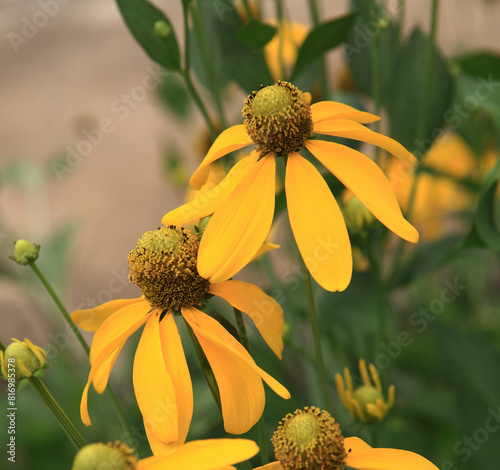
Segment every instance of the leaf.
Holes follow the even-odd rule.
[[[180,71],[180,51],[172,25],[168,18],[158,9],[146,0],[116,0],[118,6],[125,22],[134,37],[150,57],[159,64],[170,70]]]
[[[496,80],[500,80],[500,55],[490,52],[484,51],[465,55],[454,59],[454,60],[459,66],[461,70],[471,75],[478,77],[491,77]]]
[[[495,210],[496,191],[500,180],[500,160],[497,160],[495,167],[488,173],[485,179],[485,183],[482,191],[479,197],[478,204],[476,209],[475,224],[476,233],[484,243],[488,247],[500,253],[500,223],[498,215]]]
[[[390,135],[420,158],[428,151],[446,123],[445,119],[451,100],[453,83],[447,67],[447,63],[441,55],[438,49],[434,48],[434,58],[432,78],[429,97],[424,96],[428,77],[428,38],[417,28],[401,49],[394,64],[392,76],[384,93],[386,97],[386,107],[390,121]],[[430,99],[430,105],[426,107],[424,101]],[[423,120],[423,129],[419,129]]]
[[[160,98],[167,106],[171,110],[180,118],[186,118],[189,116],[191,101],[188,92],[184,83],[179,74],[168,74],[161,82],[158,88],[158,93]]]
[[[310,32],[299,49],[294,69],[292,75],[292,81],[315,60],[323,55],[325,52],[338,46],[346,39],[358,13],[354,12],[325,23],[320,24],[310,31]]]
[[[253,48],[261,48],[273,38],[277,32],[277,28],[257,20],[252,19],[251,21],[239,28],[236,32],[236,37],[243,43]]]

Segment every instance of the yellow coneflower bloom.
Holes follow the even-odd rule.
[[[346,466],[359,470],[439,470],[436,466],[423,457],[415,453],[402,450],[386,448],[373,448],[359,438],[355,437],[344,438],[341,433],[339,425],[330,414],[315,407],[307,407],[286,416],[280,424],[272,439],[275,451],[275,455],[278,460],[254,470],[300,470],[306,468],[322,468],[334,470],[343,470]]]
[[[234,468],[226,466],[241,462],[252,457],[258,452],[259,448],[253,441],[244,439],[210,439],[190,442],[170,449],[161,455],[151,457],[137,461],[129,447],[119,442],[111,443],[93,443],[84,447],[76,454],[72,470],[93,470],[99,468],[105,468],[115,470],[160,470],[164,469],[203,470],[214,470],[222,468]]]
[[[104,393],[113,364],[126,341],[136,330],[145,325],[135,356],[133,374],[135,395],[142,414],[149,442],[155,454],[161,453],[172,445],[181,444],[185,441],[193,411],[193,394],[191,380],[179,334],[174,318],[174,313],[181,315],[193,331],[209,362],[218,385],[225,429],[231,434],[240,434],[249,430],[261,416],[266,401],[262,379],[278,394],[284,398],[290,398],[289,392],[273,378],[257,366],[247,351],[218,321],[199,310],[200,304],[212,295],[219,296],[250,317],[274,353],[281,358],[283,325],[283,312],[279,304],[255,285],[237,280],[224,280],[214,283],[200,276],[195,268],[199,242],[187,229],[171,226],[144,233],[129,256],[130,278],[141,290],[143,297],[136,299],[113,300],[93,309],[72,312],[72,319],[83,329],[95,332],[90,351],[91,368],[81,403],[81,417],[86,426],[91,424],[87,406],[88,392],[91,382],[98,393]]]
[[[297,152],[302,149],[309,151],[347,187],[351,190],[373,215],[397,235],[411,242],[418,242],[418,232],[404,219],[390,184],[384,174],[372,160],[360,152],[340,144],[319,140],[318,134],[354,139],[377,145],[413,165],[414,157],[396,141],[368,129],[361,124],[377,121],[378,117],[340,103],[324,101],[309,105],[309,98],[293,85],[281,81],[274,85],[265,87],[249,96],[243,109],[244,124],[231,127],[220,134],[191,179],[191,187],[198,188],[205,182],[210,164],[228,153],[253,144],[257,148],[236,164],[220,184],[197,199],[166,214],[161,222],[166,225],[171,224],[182,225],[213,213],[200,245],[198,269],[202,276],[215,282],[232,276],[248,263],[263,243],[272,224],[274,209],[276,157],[286,157],[285,187],[290,224],[303,259],[311,274],[322,287],[330,291],[344,290],[350,282],[352,271],[352,258],[348,234],[338,205],[324,179],[311,162]]]

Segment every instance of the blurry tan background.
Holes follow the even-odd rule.
[[[24,162],[21,180],[14,184],[0,173],[0,254],[3,264],[12,251],[13,241],[20,237],[42,244],[67,223],[74,223],[74,237],[69,258],[69,275],[61,285],[66,293],[64,299],[68,308],[91,307],[94,298],[98,302],[137,295],[137,291],[126,283],[126,257],[142,232],[156,228],[165,212],[182,202],[182,192],[168,181],[162,161],[165,148],[175,142],[189,157],[188,168],[191,172],[201,156],[197,154],[196,143],[205,127],[197,112],[193,112],[189,124],[180,123],[159,104],[155,89],[147,92],[142,85],[144,80],[154,84],[154,65],[128,32],[113,0],[0,0],[0,169]],[[477,48],[498,49],[498,26],[500,22],[500,3],[495,1],[443,0],[441,4],[438,40],[447,56]],[[45,344],[49,326],[41,315],[41,306],[12,278],[4,275],[0,280],[0,339],[7,344],[11,337],[22,338],[26,336],[36,343]],[[76,166],[58,177],[52,165],[54,161],[67,153],[67,146],[75,148],[88,132],[98,127],[104,118],[113,131],[103,135],[102,141]],[[407,1],[406,31],[418,23],[427,29],[431,1]],[[172,19],[180,43],[183,37],[180,0],[155,2]],[[303,22],[309,21],[306,1],[286,1],[288,17]],[[340,15],[348,10],[348,1],[323,1],[325,18]],[[27,267],[9,266],[16,278],[34,276]],[[43,26],[29,29],[28,23],[44,23],[43,5],[55,12]],[[264,7],[273,15],[273,2],[264,0]],[[23,39],[23,30],[33,37]],[[238,105],[232,115],[238,120]],[[128,106],[123,95],[131,95]]]

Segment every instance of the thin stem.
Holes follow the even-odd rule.
[[[284,18],[283,5],[282,0],[276,0],[275,5],[276,3],[276,12],[279,32],[278,37],[278,56],[279,76],[284,79],[284,52],[283,54],[284,46],[283,36],[284,34]]]
[[[248,0],[243,0],[243,5],[245,9],[245,11],[249,20],[253,18],[253,14]]]
[[[28,379],[30,385],[54,416],[59,423],[66,434],[76,448],[77,449],[81,449],[87,444],[85,440],[65,413],[44,384],[41,379],[35,377],[31,377]]]
[[[328,84],[326,64],[324,56],[320,59],[320,75],[321,93],[324,99],[327,99],[328,95]],[[309,7],[314,27],[317,27],[321,21],[319,8],[317,0],[309,0]]]
[[[50,295],[54,301],[75,335],[83,348],[88,356],[90,352],[89,347],[75,324],[72,320],[68,312],[50,284],[34,262],[30,262],[29,264]]]
[[[309,316],[313,334],[316,354],[316,363],[318,368],[318,372],[320,376],[322,391],[327,409],[331,409],[328,388],[327,377],[322,354],[321,342],[313,294],[311,276],[301,256],[300,258],[304,280],[304,284],[308,303]]]
[[[88,357],[90,354],[90,348],[83,337],[66,309],[50,284],[34,262],[29,263],[29,264],[48,292],[54,301],[80,343]],[[120,422],[126,434],[130,444],[132,447],[134,440],[133,435],[129,424],[126,419],[110,386],[108,384],[107,388],[107,392],[113,404],[113,406]],[[136,453],[140,456],[138,448]]]
[[[204,375],[217,406],[222,415],[222,410],[220,398],[220,395],[215,377],[207,358],[197,338],[189,324],[184,320],[194,346],[195,350],[203,371]]]

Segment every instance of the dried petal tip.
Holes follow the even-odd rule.
[[[23,239],[19,239],[14,244],[14,256],[10,258],[22,265],[26,265],[37,260],[40,248],[40,245],[32,243]]]
[[[307,138],[311,136],[313,128],[313,123],[308,98],[302,91],[287,82],[279,81],[274,85],[264,87],[250,95],[246,101],[242,113],[245,119],[244,124],[247,132],[259,152],[263,155],[270,152],[276,155],[287,155],[302,148]]]
[[[305,407],[304,410],[296,410],[293,414],[289,414],[280,422],[279,426],[272,439],[275,451],[275,455],[284,470],[301,470],[324,469],[339,470],[343,468],[346,453],[344,447],[344,439],[341,433],[339,425],[330,414],[315,407]]]
[[[107,444],[101,443],[92,443],[80,449],[76,455],[73,463],[72,470],[96,470],[100,469],[115,470],[133,470],[137,468],[137,461],[133,454],[132,450],[128,446],[117,441],[114,443],[108,442]]]
[[[385,400],[382,392],[382,388],[378,374],[374,366],[370,364],[368,369],[364,360],[360,358],[359,363],[359,368],[362,384],[354,388],[353,381],[349,370],[346,366],[344,370],[345,384],[341,374],[336,374],[335,378],[338,392],[342,402],[350,413],[352,417],[362,422],[373,423],[383,420],[394,403],[395,399],[395,390],[393,384],[389,387],[387,400]]]
[[[14,371],[15,379],[18,380],[31,377],[37,371],[43,368],[45,364],[46,352],[41,348],[35,345],[25,338],[23,342],[13,338],[13,342],[4,351],[0,351],[0,363],[2,374],[5,378],[11,378]]]

